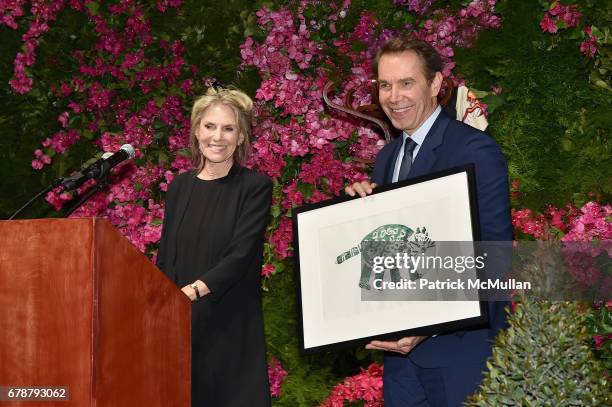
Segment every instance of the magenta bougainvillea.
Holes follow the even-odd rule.
[[[545,12],[540,23],[540,27],[543,32],[551,34],[556,34],[560,31],[568,29],[576,29],[575,36],[582,39],[579,50],[589,58],[593,58],[601,45],[603,34],[598,28],[590,25],[586,25],[581,28],[582,16],[579,10],[579,3],[571,4],[564,4],[557,0],[551,0],[548,8]]]
[[[279,360],[273,357],[268,366],[268,375],[270,386],[270,392],[273,397],[281,397],[281,389],[282,383],[288,373],[282,366]]]
[[[149,19],[151,13],[163,13],[170,7],[180,7],[181,1],[159,1],[153,11],[136,2],[126,2],[110,5],[105,9],[95,3],[70,1],[71,8],[86,15],[98,40],[90,49],[75,49],[70,57],[77,68],[76,73],[51,88],[59,106],[65,108],[58,116],[58,131],[42,140],[41,147],[35,150],[32,167],[39,170],[83,139],[91,140],[102,151],[115,152],[122,144],[130,143],[137,149],[136,164],[124,164],[114,172],[110,188],[104,193],[97,194],[85,205],[75,212],[72,216],[102,216],[108,218],[140,251],[153,253],[151,246],[159,241],[163,216],[163,203],[155,191],[165,191],[175,172],[181,172],[191,168],[186,152],[189,127],[189,118],[184,108],[193,98],[192,88],[196,80],[205,83],[206,79],[198,78],[197,69],[186,62],[182,42],[155,38]],[[32,85],[31,78],[21,74],[22,59],[26,57],[28,67],[32,65],[37,38],[50,28],[48,22],[53,21],[65,3],[61,2],[34,2],[32,7],[33,21],[24,40],[24,53],[18,54],[15,64],[16,73],[10,84],[16,92],[27,93]],[[57,189],[47,195],[47,200],[58,209],[74,195]],[[76,192],[80,193],[92,185],[87,183]]]
[[[601,204],[591,201],[578,208],[570,203],[564,208],[558,208],[550,205],[543,214],[528,209],[512,210],[512,219],[515,231],[518,235],[539,240],[547,240],[560,239],[564,244],[562,251],[564,262],[577,285],[573,289],[586,292],[595,288],[598,292],[596,298],[609,298],[612,293],[612,279],[598,263],[598,258],[603,257],[607,259],[612,256],[612,204]],[[594,334],[593,338],[594,350],[602,352],[610,347],[603,346],[612,339],[612,335]],[[612,308],[612,302],[608,301],[605,307],[608,309]],[[603,358],[609,359],[609,351]]]
[[[77,143],[92,142],[103,151],[114,152],[124,143],[131,143],[136,149],[135,161],[117,166],[108,190],[94,196],[72,216],[104,216],[140,250],[154,257],[163,219],[163,194],[175,174],[191,168],[187,147],[189,128],[188,108],[196,94],[213,81],[199,75],[197,68],[186,61],[184,45],[179,41],[158,36],[152,31],[151,17],[181,5],[181,1],[159,1],[154,9],[136,1],[124,1],[106,6],[93,2],[73,0],[69,2],[37,2],[30,12],[34,17],[24,41],[24,47],[15,60],[15,74],[10,84],[17,93],[28,93],[35,84],[27,69],[34,69],[36,46],[64,6],[86,15],[96,40],[91,48],[73,50],[70,56],[76,72],[55,85],[52,90],[60,110],[57,117],[57,130],[43,139],[30,164],[40,170],[68,152]],[[255,118],[253,134],[253,154],[248,164],[271,177],[275,182],[274,202],[262,275],[269,277],[284,267],[284,260],[292,254],[290,209],[297,205],[320,201],[340,194],[345,184],[366,178],[371,164],[384,143],[379,135],[362,121],[328,110],[322,101],[322,88],[333,77],[338,85],[334,102],[342,104],[348,92],[352,92],[354,105],[370,103],[370,66],[376,47],[399,31],[385,29],[372,12],[362,11],[355,27],[347,32],[338,32],[337,27],[348,14],[351,1],[329,3],[329,13],[323,18],[306,17],[316,2],[302,1],[296,10],[262,8],[257,13],[258,24],[266,34],[260,38],[246,38],[241,47],[242,69],[255,69],[262,81],[255,94]],[[480,30],[499,26],[501,20],[494,13],[495,1],[476,0],[454,13],[446,9],[429,11],[432,2],[413,1],[397,6],[415,14],[421,22],[403,27],[411,36],[432,42],[444,58],[446,75],[454,76],[454,48],[470,46]],[[353,399],[362,398],[377,405],[382,396],[380,371],[371,366],[368,372],[347,381],[356,385]],[[24,12],[23,3],[4,3],[0,10],[3,23],[16,29]],[[277,359],[272,359],[269,369],[272,395],[279,396],[286,373]],[[58,209],[75,195],[58,189],[48,194],[47,200]],[[339,51],[351,66],[342,66],[334,56]],[[88,182],[76,191],[80,194],[93,185]],[[351,47],[355,43],[363,44],[359,49]]]
[[[193,88],[199,89],[210,80],[198,77],[196,68],[186,62],[182,42],[156,38],[152,32],[149,16],[181,5],[181,1],[159,1],[155,9],[145,8],[140,2],[122,2],[104,7],[91,2],[72,0],[68,6],[86,15],[98,39],[92,48],[74,50],[71,57],[78,68],[78,73],[57,84],[52,91],[65,109],[58,115],[58,131],[44,139],[34,153],[32,168],[41,169],[83,139],[92,140],[101,150],[115,152],[123,143],[131,143],[137,150],[136,165],[125,164],[114,173],[112,185],[105,194],[97,194],[73,216],[105,216],[141,250],[154,254],[154,245],[159,238],[163,204],[159,202],[155,191],[165,191],[175,172],[190,169],[186,148],[189,124],[185,109],[193,98]],[[322,87],[332,76],[344,75],[335,101],[341,103],[348,92],[352,92],[355,105],[370,103],[369,83],[371,62],[377,45],[398,32],[382,28],[372,12],[364,11],[352,32],[338,33],[335,26],[347,15],[350,4],[348,0],[341,3],[331,2],[327,18],[317,20],[306,17],[307,8],[314,7],[311,1],[301,1],[297,12],[286,9],[270,10],[264,7],[257,12],[258,23],[267,33],[262,42],[247,38],[241,48],[244,69],[256,69],[262,80],[256,94],[253,153],[249,163],[276,180],[274,219],[269,229],[266,263],[261,273],[269,277],[279,268],[279,262],[291,255],[291,222],[288,216],[291,208],[304,203],[315,202],[338,195],[346,183],[364,179],[370,165],[383,143],[378,134],[362,122],[326,109],[322,100]],[[495,1],[476,0],[454,13],[444,9],[430,10],[431,2],[397,2],[422,19],[422,24],[407,24],[404,29],[416,38],[427,40],[439,50],[445,61],[445,74],[453,76],[453,48],[471,46],[479,30],[498,27],[502,21],[494,13]],[[36,17],[24,39],[24,52],[17,56],[11,87],[23,94],[31,89],[32,80],[22,68],[33,64],[36,41],[66,4],[62,1],[33,3],[32,14]],[[3,22],[13,28],[24,11],[21,2],[3,7]],[[74,195],[56,189],[46,199],[57,208]],[[331,49],[342,52],[353,64],[348,72],[333,59]],[[363,43],[362,51],[354,50],[350,44]]]
[[[36,49],[40,42],[40,37],[50,29],[49,24],[57,18],[57,14],[62,10],[65,5],[65,0],[59,0],[47,1],[41,0],[32,1],[30,11],[33,17],[30,22],[27,32],[21,36],[23,42],[22,51],[17,54],[14,61],[14,77],[9,82],[10,86],[17,92],[23,94],[29,92],[32,88],[33,80],[31,76],[27,73],[26,69],[33,66],[36,60]],[[25,1],[7,1],[0,5],[0,14],[1,18],[0,23],[4,24],[17,30],[18,24],[15,18],[23,16]]]
[[[366,369],[361,369],[360,373],[346,378],[343,382],[337,385],[332,389],[328,398],[320,407],[342,407],[351,402],[364,401],[363,405],[367,407],[381,407],[384,405],[383,400],[383,366],[373,363]]]
[[[274,219],[269,229],[269,242],[263,274],[269,276],[279,268],[279,262],[291,255],[291,208],[306,203],[316,202],[339,195],[345,185],[366,178],[369,166],[384,143],[378,134],[362,122],[330,110],[323,103],[322,91],[326,82],[333,78],[342,78],[335,102],[342,104],[348,92],[352,93],[354,106],[371,103],[370,92],[371,65],[376,49],[386,40],[400,32],[383,28],[372,11],[363,11],[351,32],[337,33],[335,26],[346,17],[350,2],[331,3],[330,12],[325,19],[314,20],[307,17],[311,1],[302,1],[294,14],[288,9],[270,10],[264,7],[257,12],[258,23],[267,33],[266,38],[258,42],[249,36],[241,47],[244,68],[256,70],[262,81],[256,93],[257,107],[254,131],[254,151],[250,164],[274,179],[277,185],[273,207]],[[493,13],[496,2],[477,0],[454,12],[444,8],[425,15],[432,2],[397,2],[423,19],[421,25],[407,24],[403,30],[415,38],[426,40],[436,47],[444,59],[444,74],[454,77],[454,47],[470,47],[481,29],[500,27],[501,19]],[[347,72],[332,56],[339,51],[352,63]],[[355,49],[354,44],[363,44],[359,51]],[[460,78],[455,78],[456,82],[463,83]]]
[[[454,50],[472,46],[481,30],[500,28],[502,21],[495,11],[497,0],[474,0],[452,9],[434,0],[395,0],[396,10],[412,17],[389,30],[373,11],[351,9],[351,0],[331,1],[323,14],[319,2],[302,0],[294,8],[260,9],[256,14],[259,35],[245,38],[240,48],[243,71],[254,71],[262,82],[253,95],[256,103],[253,133],[253,153],[248,164],[271,177],[275,184],[271,223],[268,228],[262,275],[269,278],[286,267],[292,252],[291,208],[306,203],[317,202],[340,194],[345,184],[366,178],[376,155],[384,143],[377,131],[362,121],[326,108],[321,95],[325,84],[331,79],[336,83],[333,100],[342,105],[350,92],[354,106],[371,103],[370,89],[371,63],[378,45],[399,33],[428,41],[442,54],[445,75],[462,85],[464,80],[455,73]],[[94,43],[89,48],[75,49],[65,57],[75,68],[52,88],[58,123],[55,132],[43,136],[30,165],[39,171],[70,152],[78,143],[89,143],[106,152],[115,152],[125,142],[136,148],[135,161],[118,166],[113,173],[110,187],[87,202],[72,216],[99,216],[108,218],[138,249],[154,258],[160,236],[164,210],[163,195],[175,174],[192,169],[188,155],[189,109],[194,97],[213,82],[188,61],[182,41],[154,32],[151,20],[183,5],[181,0],[160,0],[153,4],[124,0],[108,4],[85,0],[0,0],[0,25],[23,30],[22,47],[15,56],[10,86],[16,93],[25,94],[35,88],[36,50],[64,9],[83,14],[91,27]],[[537,239],[561,238],[565,241],[610,238],[610,205],[591,203],[582,206],[550,207],[542,214],[526,209],[513,210],[513,223],[519,234]],[[584,26],[579,5],[551,1],[540,22],[541,30],[552,35],[563,30],[579,30],[582,41],[579,50],[589,57],[597,57],[601,44],[602,33],[594,26]],[[382,367],[375,364],[335,386],[324,406],[338,406],[361,400],[368,406],[382,405]],[[274,357],[268,367],[272,394],[278,398],[287,372]],[[75,195],[58,189],[48,194],[47,200],[58,209]],[[356,23],[343,30],[348,14],[357,14]],[[608,337],[600,335],[595,340],[599,347]],[[77,194],[93,186],[89,182],[77,190]],[[519,187],[513,184],[513,195]]]
[[[612,239],[612,225],[611,221],[612,207],[609,203],[605,205],[590,201],[579,208],[572,204],[567,204],[563,209],[551,205],[542,213],[527,209],[512,210],[512,221],[516,232],[521,236],[527,236],[539,240],[561,239],[566,242],[581,241],[607,240]]]
[[[565,5],[556,0],[551,2],[550,7],[544,14],[544,16],[540,23],[540,26],[543,31],[549,33],[556,33],[560,27],[561,28],[576,27],[582,15],[578,10],[578,4]]]

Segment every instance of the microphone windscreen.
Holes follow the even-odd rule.
[[[135,155],[135,150],[131,144],[123,144],[120,149],[126,152],[131,160]]]

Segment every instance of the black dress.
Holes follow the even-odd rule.
[[[272,184],[267,177],[234,164],[227,176],[213,181],[199,180],[194,172],[185,173],[175,179],[168,190],[163,230],[157,262],[159,266],[180,288],[199,279],[209,287],[211,293],[192,304],[192,405],[209,407],[240,406],[269,406],[270,402],[260,288],[260,271],[262,259],[264,233],[271,200]]]

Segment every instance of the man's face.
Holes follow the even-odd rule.
[[[410,134],[420,127],[423,123],[435,109],[437,105],[436,98],[442,82],[442,75],[438,72],[430,84],[428,84],[422,68],[422,63],[416,53],[411,51],[384,55],[380,58],[378,66],[378,79],[379,101],[384,111],[391,121],[394,127],[405,131]]]

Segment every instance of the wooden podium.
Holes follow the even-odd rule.
[[[69,401],[18,401],[0,401],[1,406],[49,405],[66,406],[190,406],[191,392],[191,304],[175,285],[104,219],[41,219],[20,221],[0,221],[0,386],[67,386],[69,391]]]

